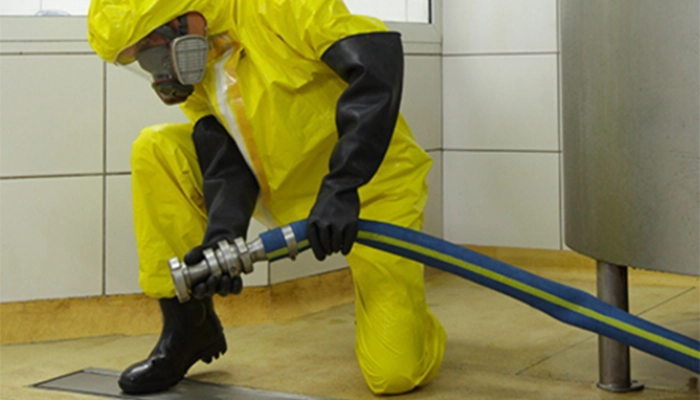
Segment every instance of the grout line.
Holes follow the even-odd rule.
[[[404,56],[412,56],[431,57],[441,57],[441,55],[439,51],[435,52],[417,52],[419,51],[413,52],[408,51],[404,53]]]
[[[433,8],[435,5],[435,3],[431,1],[429,2],[428,11],[428,18],[429,24],[434,25],[435,21],[434,20],[433,12]]]
[[[444,54],[440,59],[439,65],[440,99],[440,147],[439,151],[440,163],[440,211],[441,225],[440,238],[446,238],[446,218],[445,214],[446,204],[446,196],[447,190],[445,184],[446,180],[445,157],[445,96]]]
[[[564,188],[563,149],[563,116],[562,97],[561,70],[561,50],[560,35],[561,29],[560,6],[560,1],[557,0],[555,14],[556,38],[557,53],[556,62],[557,66],[556,70],[557,86],[557,117],[558,133],[557,138],[558,144],[558,148],[561,153],[558,164],[559,180],[558,184],[559,190],[559,230],[560,250],[564,250],[565,246]]]
[[[494,52],[472,53],[443,53],[443,57],[447,58],[468,57],[500,56],[536,56],[553,55],[557,55],[558,51],[535,51],[531,52]]]
[[[103,184],[102,219],[102,295],[106,295],[107,277],[106,279],[107,269],[107,257],[106,253],[107,249],[107,240],[106,236],[107,232],[107,173],[107,113],[106,109],[107,101],[107,76],[106,63],[103,63],[103,92],[102,101],[103,113],[102,117],[103,139],[103,161],[103,174],[102,178]]]
[[[42,42],[51,43],[60,43],[64,42],[77,43],[75,42],[84,43],[89,43],[88,39],[11,39],[9,40],[0,40],[0,43],[44,43]],[[65,17],[60,17],[63,18]]]
[[[100,172],[96,173],[86,173],[64,174],[57,174],[35,175],[24,175],[12,176],[0,177],[0,180],[14,180],[33,179],[56,178],[88,177],[113,176],[131,175],[131,172]]]
[[[691,287],[655,305],[654,305],[647,309],[639,312],[635,315],[640,316],[649,312],[680,297],[696,289],[692,287]]]
[[[523,368],[515,373],[516,376],[521,374],[530,369],[550,359],[557,356],[562,353],[569,350],[574,347],[578,346],[580,344],[593,338],[602,336],[595,334],[591,336],[570,345],[554,353],[549,355],[544,358],[533,363]],[[665,304],[679,297],[684,295],[689,292],[695,290],[695,288],[689,288],[663,301],[658,304],[654,305],[647,309],[635,314],[636,316],[640,316]]]
[[[66,51],[60,52],[53,52],[49,51],[43,52],[36,52],[14,51],[0,51],[0,55],[5,56],[55,56],[59,55],[66,56],[76,56],[95,55],[95,52],[70,52]]]
[[[563,157],[563,153],[560,154],[557,165],[558,167],[558,183],[559,199],[558,203],[559,207],[558,211],[559,227],[559,250],[565,250],[565,223],[564,196]]]
[[[516,377],[517,376],[538,365],[550,359],[555,357],[560,354],[569,350],[572,348],[577,346],[585,342],[594,338],[599,335],[592,335],[588,337],[570,345],[533,363],[523,368],[515,373]]]
[[[464,152],[468,153],[472,152],[477,153],[536,153],[555,154],[559,154],[562,152],[559,150],[537,150],[515,149],[453,149],[443,149],[444,152]]]

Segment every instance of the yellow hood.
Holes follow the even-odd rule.
[[[87,18],[88,26],[88,41],[95,52],[103,59],[108,62],[113,63],[121,51],[136,43],[158,27],[179,16],[193,11],[202,14],[206,20],[209,34],[228,33],[234,39],[234,11],[236,0],[182,0],[178,1],[168,0],[91,0]]]

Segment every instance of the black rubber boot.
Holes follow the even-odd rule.
[[[175,385],[182,380],[190,367],[199,360],[209,363],[213,359],[226,352],[226,343],[221,324],[214,311],[212,299],[209,297],[202,300],[193,299],[186,303],[180,303],[176,298],[159,300],[164,322],[160,338],[150,355],[147,359],[132,365],[123,372],[119,380],[119,385],[123,392],[129,394],[143,394],[163,391]]]

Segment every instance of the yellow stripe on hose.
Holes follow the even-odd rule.
[[[583,306],[570,302],[559,297],[525,284],[516,280],[494,272],[487,269],[464,261],[460,259],[413,243],[366,231],[359,231],[358,237],[367,240],[383,243],[402,248],[454,265],[486,277],[540,298],[549,302],[615,327],[626,332],[648,340],[694,358],[700,358],[700,351],[618,320],[599,313]]]
[[[285,256],[285,255],[289,254],[289,251],[287,247],[284,247],[277,250],[271,252],[266,255],[267,259],[274,259]],[[303,249],[309,246],[308,238],[298,243],[297,245],[299,249]]]
[[[282,257],[288,254],[289,253],[288,248],[284,247],[274,251],[266,254],[268,260],[270,259],[274,259]]]

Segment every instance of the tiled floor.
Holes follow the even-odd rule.
[[[447,352],[440,375],[428,386],[398,398],[413,399],[603,399],[653,399],[674,400],[699,399],[698,375],[632,349],[632,376],[646,385],[644,391],[617,395],[597,389],[597,339],[592,333],[568,326],[540,312],[501,294],[441,272],[428,275],[428,302],[448,332]],[[220,359],[211,364],[198,363],[190,371],[189,378],[218,383],[339,399],[376,399],[366,388],[354,357],[354,339],[353,304],[348,304],[284,323],[253,325],[226,329],[229,351]],[[27,385],[88,367],[119,370],[147,355],[157,338],[156,334],[132,337],[116,336],[24,345],[8,345],[0,347],[0,399],[96,399],[96,397],[35,389]],[[697,280],[689,279],[687,285],[675,278],[673,284],[633,284],[630,290],[631,312],[666,327],[695,338],[700,338],[700,298]],[[552,275],[557,281],[594,293],[594,271],[577,272],[568,276],[560,271]]]

